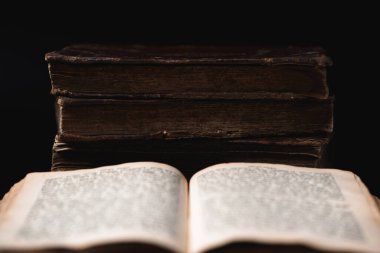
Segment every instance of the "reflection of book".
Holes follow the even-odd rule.
[[[13,187],[0,204],[0,250],[33,250],[63,248],[72,249],[90,248],[96,250],[125,250],[149,249],[151,253],[154,248],[182,252],[200,252],[208,250],[229,250],[233,252],[241,250],[282,250],[289,252],[339,251],[344,252],[380,252],[380,214],[375,202],[360,179],[352,173],[339,170],[314,169],[271,164],[245,163],[220,164],[202,170],[191,178],[189,185],[178,170],[165,164],[146,162],[138,162],[87,170],[60,172],[32,173]]]

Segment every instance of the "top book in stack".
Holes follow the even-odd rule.
[[[326,78],[326,66],[330,65],[331,61],[326,55],[324,49],[317,47],[289,47],[277,48],[243,47],[178,46],[127,46],[75,45],[46,54],[46,59],[49,63],[52,86],[52,93],[59,96],[105,98],[152,98],[237,99],[289,99],[306,98],[325,99],[329,96]]]

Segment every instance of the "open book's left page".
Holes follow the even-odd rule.
[[[167,165],[157,163],[139,162],[99,168],[90,170],[81,170],[69,172],[58,172],[32,173],[13,187],[11,191],[4,197],[0,205],[0,250],[58,248],[70,248],[77,249],[111,243],[125,243],[132,242],[153,244],[174,251],[184,251],[186,240],[187,183],[181,173],[174,168]]]

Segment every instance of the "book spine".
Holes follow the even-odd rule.
[[[103,98],[107,97],[112,98],[122,97],[127,98],[140,98],[144,99],[167,98],[223,99],[261,99],[265,98],[272,99],[311,98],[324,99],[328,97],[328,89],[326,79],[326,67],[285,65],[277,66],[233,65],[208,65],[204,66],[191,65],[175,66],[149,65],[75,64],[52,62],[49,66],[52,85],[52,93],[58,96]]]
[[[184,100],[152,100],[98,99],[81,99],[61,97],[57,101],[59,106],[58,125],[58,133],[70,140],[87,140],[92,138],[105,139],[175,139],[198,138],[222,138],[226,139],[259,137],[264,136],[279,136],[329,134],[333,131],[333,99],[317,100],[313,99],[303,100],[254,100],[242,101]]]

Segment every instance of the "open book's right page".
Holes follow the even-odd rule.
[[[198,252],[234,242],[253,242],[273,244],[301,244],[318,249],[326,250],[370,252],[380,252],[380,215],[373,199],[364,185],[357,176],[350,172],[331,169],[314,169],[272,164],[232,163],[216,165],[205,169],[193,176],[190,183],[190,252]]]

